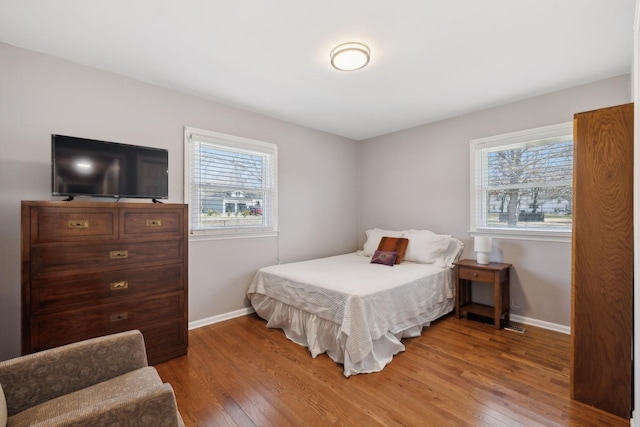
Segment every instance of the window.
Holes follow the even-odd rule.
[[[233,236],[242,237],[261,235],[276,235],[277,228],[277,145],[198,129],[185,127],[185,197],[189,206],[190,235],[201,235],[225,237]]]
[[[571,235],[572,219],[573,130],[572,122],[471,141],[471,234],[488,233],[505,237],[512,236],[566,240]]]

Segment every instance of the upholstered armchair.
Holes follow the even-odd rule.
[[[184,423],[178,411],[171,385],[162,382],[155,369],[147,365],[146,353],[142,334],[138,331],[130,331],[83,341],[23,356],[0,363],[0,427],[45,426],[154,426],[183,427]]]

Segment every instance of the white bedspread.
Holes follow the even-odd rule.
[[[353,254],[346,254],[321,259],[266,267],[259,270],[248,290],[248,296],[259,315],[269,321],[268,327],[282,327],[290,339],[310,348],[314,357],[320,352],[325,352],[337,362],[344,363],[345,377],[355,373],[380,371],[397,352],[404,350],[399,338],[419,335],[423,326],[452,310],[454,291],[452,269],[427,264],[403,263],[392,267],[370,263],[370,258]],[[331,337],[317,336],[322,334],[335,334]]]

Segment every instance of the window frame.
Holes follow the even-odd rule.
[[[481,178],[476,168],[476,159],[482,149],[504,147],[538,141],[562,136],[573,135],[573,121],[558,124],[471,140],[470,147],[470,236],[476,236],[489,235],[497,238],[561,242],[571,242],[572,230],[560,230],[525,228],[520,229],[508,228],[491,228],[478,223],[478,214],[477,209],[479,205],[478,200],[479,195],[484,193],[478,182]]]
[[[221,133],[192,127],[184,126],[184,201],[189,205],[188,226],[190,240],[203,240],[269,237],[277,236],[279,232],[278,222],[278,148],[276,144]],[[270,195],[270,208],[267,214],[266,199],[263,205],[263,215],[269,215],[269,222],[261,227],[235,227],[230,226],[225,228],[200,228],[194,229],[192,222],[192,195],[191,191],[192,173],[191,159],[193,143],[197,141],[227,148],[231,151],[244,151],[251,154],[267,155],[271,157],[271,187],[268,191]]]

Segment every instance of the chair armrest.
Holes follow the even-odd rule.
[[[0,380],[5,394],[9,416],[50,399],[73,392],[137,369],[147,366],[146,352],[142,334],[136,330],[87,340],[15,358],[0,363]]]
[[[122,425],[134,427],[154,426],[161,427],[185,427],[178,412],[172,387],[167,382],[159,385],[125,395],[103,401],[90,407],[82,408],[68,412],[55,418],[47,420],[42,427],[64,427],[68,426],[79,427],[96,427]],[[40,426],[40,423],[33,426]]]

